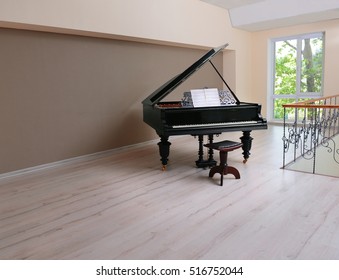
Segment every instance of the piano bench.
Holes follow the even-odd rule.
[[[205,144],[204,146],[211,149],[218,150],[220,155],[220,164],[216,166],[212,167],[209,173],[209,177],[213,177],[215,173],[219,173],[221,176],[220,186],[223,186],[223,176],[228,174],[232,174],[234,175],[236,179],[240,179],[240,174],[238,170],[234,167],[230,166],[228,166],[227,161],[228,152],[235,150],[242,147],[242,143],[227,140],[219,142]]]

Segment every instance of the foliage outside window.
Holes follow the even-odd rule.
[[[280,120],[284,119],[283,104],[298,102],[312,98],[322,97],[323,64],[324,36],[323,32],[314,34],[301,35],[295,37],[281,38],[273,40],[273,46],[274,64],[272,104],[273,119]],[[294,110],[287,111],[287,119],[295,120]]]

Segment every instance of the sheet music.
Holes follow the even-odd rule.
[[[205,89],[195,89],[191,90],[191,95],[194,107],[204,107],[217,106],[221,106],[218,89],[216,88],[209,88]]]

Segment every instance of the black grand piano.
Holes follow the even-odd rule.
[[[211,60],[215,55],[227,47],[228,43],[209,51],[184,71],[171,79],[156,90],[143,101],[143,121],[155,129],[160,138],[158,145],[164,171],[168,161],[171,142],[168,141],[170,135],[188,135],[197,136],[199,141],[199,147],[198,158],[196,162],[197,167],[206,167],[215,165],[217,163],[213,158],[213,152],[210,148],[208,159],[204,159],[203,148],[204,135],[207,135],[209,143],[213,143],[213,136],[230,131],[242,131],[244,134],[240,138],[243,145],[244,164],[249,157],[252,141],[250,134],[251,130],[267,129],[267,122],[261,115],[261,105],[253,103],[241,102],[228,85]],[[160,102],[164,98],[196,71],[209,61],[228,89],[219,91],[221,101],[220,106],[204,107],[195,107],[192,103],[191,97],[189,93],[185,93],[186,97],[180,101]]]

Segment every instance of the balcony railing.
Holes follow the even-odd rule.
[[[319,166],[325,164],[317,162],[317,154],[321,148],[323,154],[325,152],[329,155],[326,159],[326,164],[336,164],[335,168],[339,169],[339,142],[338,138],[339,132],[339,95],[316,99],[313,99],[296,103],[283,105],[284,111],[283,153],[283,169],[301,159],[312,162],[307,164],[311,170],[303,170],[307,172],[316,173]]]

